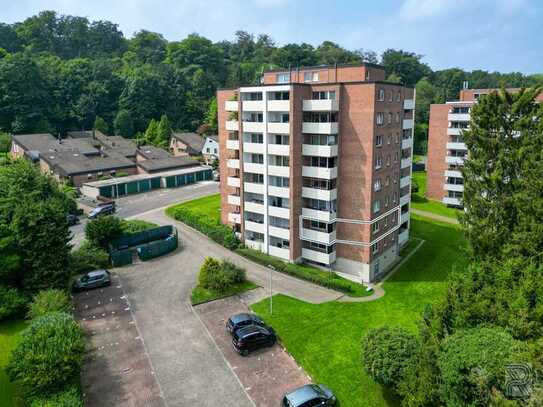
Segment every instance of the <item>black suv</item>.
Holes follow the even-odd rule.
[[[265,323],[263,322],[261,318],[254,314],[248,313],[241,313],[230,316],[226,323],[226,328],[232,336],[235,331],[245,326],[252,325],[256,325],[265,327]]]
[[[232,342],[234,349],[243,356],[248,355],[250,351],[257,350],[264,347],[270,347],[274,345],[277,339],[275,332],[272,328],[255,325],[249,325],[239,329],[234,332]]]
[[[91,211],[88,216],[89,219],[95,219],[101,216],[106,215],[110,215],[114,213],[115,213],[115,206],[111,204],[107,204],[107,205],[98,206]]]
[[[111,285],[110,271],[103,269],[89,272],[78,278],[74,282],[72,288],[73,292],[77,292],[90,289],[107,286]]]

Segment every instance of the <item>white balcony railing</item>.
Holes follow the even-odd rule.
[[[455,170],[445,170],[444,174],[446,177],[463,178],[461,171]]]
[[[412,163],[410,156],[409,158],[405,158],[401,159],[401,164],[400,166],[403,170],[403,168],[407,168],[411,167],[411,163]]]
[[[241,201],[240,196],[234,195],[228,195],[228,199],[227,200],[229,204],[233,205],[240,206]]]
[[[334,243],[336,239],[336,231],[333,231],[330,233],[308,229],[303,227],[300,232],[300,238],[303,240],[307,240],[316,242],[329,245]]]
[[[447,135],[452,135],[457,136],[461,135],[461,134],[464,129],[458,128],[454,128],[451,127],[447,128]]]
[[[331,222],[335,220],[336,218],[336,214],[335,212],[331,212],[318,210],[307,208],[302,208],[302,216],[306,217],[311,219],[318,220],[325,222]]]
[[[230,168],[235,169],[239,169],[240,167],[240,163],[239,159],[228,159],[227,162],[227,167]]]
[[[237,112],[238,110],[238,101],[225,101],[225,110],[229,112]]]
[[[464,190],[464,185],[453,184],[449,184],[445,183],[444,186],[444,190],[450,191],[463,192]]]
[[[309,156],[330,157],[334,157],[338,155],[338,145],[332,145],[328,146],[324,145],[314,145],[302,144],[302,154]]]
[[[276,257],[281,258],[285,260],[289,260],[289,249],[287,248],[281,248],[273,246],[269,246],[269,254]]]
[[[227,140],[226,143],[226,148],[232,150],[239,150],[239,140]]]
[[[447,205],[459,206],[463,206],[462,205],[460,198],[448,197],[444,197],[443,199],[443,203]]]
[[[303,122],[302,129],[303,133],[314,134],[338,134],[338,122],[321,123]]]
[[[324,100],[303,100],[303,111],[309,111],[307,112],[318,111],[338,111],[338,101],[329,99]]]
[[[409,203],[410,201],[410,194],[407,194],[400,197],[400,206],[402,206]]]
[[[267,127],[268,125],[268,133],[279,134],[289,134],[290,128],[290,123],[269,122],[268,121]]]
[[[239,122],[236,120],[228,120],[227,122],[226,120],[225,126],[226,130],[231,131],[238,131],[239,129]]]
[[[238,224],[242,223],[241,222],[241,215],[236,213],[229,213],[228,216],[228,221],[231,222]]]
[[[269,165],[268,168],[268,174],[274,176],[285,177],[289,177],[290,175],[290,167],[286,166],[279,166]]]
[[[245,201],[244,204],[244,211],[246,211],[261,214],[265,214],[265,209],[264,204],[249,201]]]
[[[261,143],[252,143],[244,142],[243,145],[243,152],[246,153],[251,153],[264,154],[265,152],[265,145]]]
[[[280,187],[268,185],[268,195],[273,196],[287,198],[289,198],[289,188],[287,187]]]
[[[253,222],[248,220],[245,220],[244,225],[245,226],[245,230],[251,231],[264,234],[265,232],[265,225],[262,223]]]
[[[262,122],[253,122],[243,121],[243,130],[244,132],[253,133],[263,133],[264,131],[264,123]]]
[[[403,122],[403,130],[412,129],[414,124],[414,120],[412,119],[404,119]]]
[[[469,122],[470,120],[470,114],[468,113],[449,113],[448,116],[448,121],[456,121]]]
[[[461,142],[447,142],[446,144],[446,148],[450,150],[467,150],[467,147],[465,143]]]
[[[404,102],[404,110],[413,110],[415,107],[415,101],[412,99],[405,99]]]
[[[244,162],[243,167],[244,172],[254,173],[259,174],[264,174],[264,165],[262,164]]]
[[[268,206],[268,215],[285,219],[290,219],[290,208],[286,208],[271,206],[272,205]]]
[[[288,145],[274,144],[268,144],[268,154],[275,155],[289,156],[290,154],[290,146]]]
[[[398,237],[398,241],[399,245],[403,245],[404,244],[408,241],[409,237],[409,231],[410,230],[406,229],[399,233]]]
[[[411,180],[410,176],[406,176],[401,178],[400,179],[400,188],[403,188],[411,184]]]
[[[240,182],[240,178],[236,177],[228,177],[227,180],[227,185],[231,187],[234,187],[239,188],[241,183]]]
[[[404,139],[402,139],[402,149],[405,149],[412,148],[413,144],[413,140],[410,136],[410,138]]]
[[[246,239],[245,242],[245,246],[246,246],[254,250],[260,251],[262,252],[264,247],[264,243],[263,242]]]
[[[446,156],[445,159],[446,163],[456,165],[463,165],[464,163],[464,159],[463,157],[451,156]]]
[[[330,201],[337,199],[337,189],[327,190],[313,188],[307,187],[302,187],[302,197],[306,198]]]
[[[401,214],[400,225],[408,221],[410,217],[410,212],[408,211],[406,212]]]
[[[289,240],[290,236],[290,230],[269,225],[268,230],[269,235],[280,238],[284,239]]]
[[[256,183],[248,182],[244,182],[244,192],[250,192],[254,193],[263,194],[264,192],[264,186],[265,185]]]
[[[322,167],[302,166],[302,176],[307,177],[327,179],[332,179],[337,178],[337,167],[328,168]]]
[[[319,252],[314,250],[303,248],[302,251],[302,257],[305,259],[328,265],[333,263],[336,259],[336,253],[334,252],[328,254]]]
[[[260,112],[264,111],[264,107],[265,107],[264,101],[242,101],[242,108],[244,112],[252,112],[250,111],[256,112]]]
[[[290,110],[290,101],[288,100],[268,100],[267,110],[273,112],[289,112]]]

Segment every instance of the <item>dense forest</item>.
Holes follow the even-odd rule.
[[[423,152],[425,144],[429,104],[457,97],[463,81],[468,81],[471,87],[528,86],[543,82],[543,74],[527,76],[517,72],[505,74],[478,70],[469,72],[456,68],[434,71],[422,61],[424,57],[408,51],[389,49],[379,55],[367,49],[347,50],[332,42],[325,41],[317,47],[304,43],[279,46],[266,34],[255,35],[242,31],[236,31],[234,41],[215,42],[194,33],[179,41],[168,41],[161,34],[143,30],[135,33],[131,38],[125,37],[116,24],[108,21],[91,21],[83,17],[60,15],[53,11],[44,11],[21,22],[10,24],[0,23],[0,131],[15,133],[42,132],[62,133],[75,129],[90,129],[97,120],[111,134],[115,132],[130,137],[146,129],[151,119],[159,120],[166,113],[174,129],[191,131],[207,121],[213,128],[216,105],[213,100],[217,88],[257,83],[264,69],[366,61],[384,65],[389,80],[417,87],[417,112],[416,151]]]

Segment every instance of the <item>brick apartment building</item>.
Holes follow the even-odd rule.
[[[461,170],[468,153],[467,147],[463,140],[462,131],[469,127],[471,116],[471,109],[481,95],[488,94],[498,89],[462,89],[458,101],[452,101],[441,104],[432,104],[430,108],[427,169],[427,190],[426,194],[429,199],[440,201],[450,206],[461,207],[464,188]],[[539,94],[537,101],[543,101],[543,94]],[[508,89],[507,92],[515,92],[519,89]]]
[[[409,234],[410,185],[414,118],[414,90],[385,81],[384,68],[373,64],[307,67],[291,71],[270,71],[264,73],[262,85],[217,91],[218,110],[222,222],[234,228],[247,246],[286,260],[310,262],[342,273],[356,281],[372,282],[384,275],[398,258],[399,248],[407,242]]]

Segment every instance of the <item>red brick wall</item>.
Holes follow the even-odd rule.
[[[430,109],[428,147],[428,155],[426,168],[427,170],[427,189],[426,194],[427,198],[435,200],[442,200],[444,196],[444,190],[443,188],[445,179],[444,172],[448,167],[445,161],[447,153],[446,144],[448,140],[447,130],[448,126],[448,114],[451,106],[444,104],[431,104]]]

